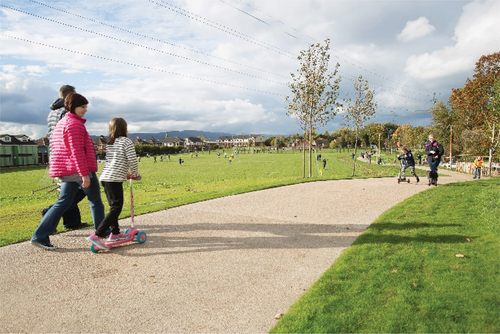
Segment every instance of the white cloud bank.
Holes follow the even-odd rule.
[[[455,44],[433,52],[409,57],[406,63],[405,73],[413,77],[419,79],[434,79],[441,78],[468,71],[477,61],[482,55],[486,55],[500,51],[500,39],[498,33],[500,30],[500,1],[494,0],[488,1],[475,1],[464,6],[462,15],[455,29],[454,40]]]
[[[398,41],[407,42],[420,38],[424,37],[430,34],[435,31],[435,27],[430,24],[429,20],[425,17],[421,17],[416,20],[407,22],[405,27],[401,33],[397,37]]]

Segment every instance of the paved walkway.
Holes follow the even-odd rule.
[[[26,242],[0,248],[0,332],[34,333],[266,333],[276,324],[275,316],[286,311],[334,262],[344,249],[383,212],[404,199],[429,188],[424,180],[419,184],[398,184],[394,178],[317,182],[283,187],[211,200],[136,217],[136,226],[147,232],[149,241],[141,245],[135,244],[93,254],[85,237],[91,233],[90,228],[59,234],[51,238],[61,248],[53,252],[36,249]],[[452,177],[440,177],[440,184],[473,179],[468,175],[442,171]],[[123,219],[121,226],[126,227],[131,221]]]

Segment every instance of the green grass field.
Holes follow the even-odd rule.
[[[422,192],[393,207],[378,218],[337,260],[332,266],[292,307],[271,332],[278,333],[500,333],[500,179],[494,179],[445,185]]]
[[[352,167],[351,152],[339,153],[329,150],[323,150],[321,155],[328,160],[326,169],[321,172],[322,164],[313,159],[312,178],[302,179],[302,154],[295,152],[239,154],[230,165],[222,150],[219,158],[216,151],[199,153],[198,157],[187,154],[171,155],[171,162],[166,159],[161,163],[159,156],[155,164],[153,158],[142,158],[138,166],[143,179],[134,183],[134,209],[136,215],[157,211],[190,203],[273,187],[302,182],[336,179],[350,178]],[[0,246],[28,240],[40,221],[41,217],[40,210],[56,201],[58,197],[58,192],[47,193],[46,189],[32,193],[30,192],[51,185],[53,181],[49,176],[47,167],[28,167],[26,168],[4,168],[0,170]],[[397,175],[397,167],[357,162],[356,177],[380,177]],[[92,221],[87,200],[85,198],[79,206],[82,214],[82,220],[91,223]],[[128,183],[125,183],[125,204],[121,218],[130,216],[130,200]],[[185,158],[182,167],[178,162],[179,157]],[[102,197],[108,211],[107,202],[103,192]],[[61,222],[58,231],[63,231]],[[100,170],[105,164],[99,164]]]

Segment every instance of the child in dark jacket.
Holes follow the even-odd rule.
[[[403,164],[403,168],[402,175],[403,179],[402,181],[406,180],[405,170],[409,167],[412,174],[412,175],[416,177],[417,183],[419,183],[419,177],[416,175],[415,170],[415,161],[412,152],[405,147],[404,146],[401,150],[401,155],[397,159],[402,160]]]

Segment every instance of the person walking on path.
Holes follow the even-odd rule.
[[[68,85],[62,85],[59,90],[59,97],[50,106],[51,111],[49,113],[47,119],[47,134],[49,141],[49,160],[50,158],[50,146],[53,132],[57,124],[65,114],[66,110],[64,107],[64,100],[67,95],[76,92],[75,87]],[[76,203],[63,214],[63,225],[65,229],[73,229],[87,226],[87,224],[81,222],[81,215],[77,204],[86,197],[83,191],[79,190],[75,200]],[[51,206],[41,209],[42,217],[49,210]]]
[[[485,165],[484,161],[481,156],[477,156],[479,157],[475,159],[474,164],[474,175],[473,179],[480,179],[482,170],[483,169]]]
[[[429,135],[429,142],[426,143],[425,148],[425,153],[427,156],[427,160],[430,168],[430,172],[437,173],[437,169],[441,159],[441,157],[444,153],[444,150],[442,146],[435,140],[433,134]]]
[[[134,178],[139,178],[137,158],[133,142],[128,138],[127,123],[123,118],[113,118],[109,123],[109,132],[110,134],[106,148],[107,159],[100,178],[101,183],[103,187],[110,207],[110,211],[99,225],[94,233],[87,238],[87,239],[100,248],[108,248],[104,242],[108,229],[111,230],[108,241],[116,241],[126,239],[129,237],[121,233],[119,227],[118,220],[123,208],[124,200],[123,184],[127,179],[130,169],[130,175]]]
[[[52,250],[58,247],[50,243],[50,235],[55,232],[58,223],[63,214],[74,205],[79,189],[83,191],[88,198],[95,227],[97,227],[104,218],[104,208],[100,194],[100,189],[96,173],[98,169],[96,156],[93,143],[85,127],[86,119],[83,118],[87,111],[88,100],[83,95],[72,93],[65,98],[65,107],[67,112],[57,124],[53,133],[51,146],[52,154],[49,170],[50,177],[58,177],[61,183],[60,197],[44,216],[34,232],[30,242],[34,246],[48,250]]]

